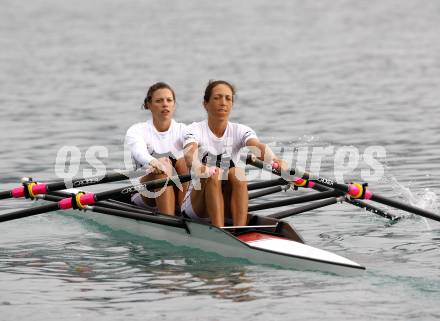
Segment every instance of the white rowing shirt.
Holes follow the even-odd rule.
[[[217,157],[217,161],[220,157],[223,160],[232,160],[236,164],[238,163],[240,155],[239,153],[241,148],[245,147],[248,140],[252,138],[257,138],[256,134],[250,127],[237,123],[228,122],[227,127],[222,137],[215,136],[208,126],[208,121],[205,120],[200,122],[195,122],[188,126],[186,128],[184,136],[184,146],[185,146],[191,143],[197,143],[199,148],[199,157],[201,158],[206,157],[206,155]]]
[[[170,127],[166,132],[159,132],[154,126],[153,122],[151,119],[146,122],[134,124],[127,131],[125,139],[125,143],[129,148],[132,156],[138,166],[144,166],[149,164],[149,162],[157,157],[164,157],[168,156],[173,158],[178,159],[183,157],[183,136],[186,125],[172,120]]]

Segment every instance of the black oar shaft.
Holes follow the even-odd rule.
[[[97,176],[82,178],[75,178],[68,181],[64,180],[57,181],[52,183],[41,183],[33,185],[29,187],[29,194],[43,194],[68,188],[78,188],[83,186],[87,186],[118,181],[127,179],[136,173],[138,174],[142,172],[130,171],[122,171],[120,172],[111,172],[106,174],[102,176]],[[15,197],[27,197],[27,191],[25,191],[26,186],[20,186],[8,191],[4,191],[0,192],[0,199],[5,199]],[[34,183],[29,181],[28,183]]]
[[[140,213],[136,213],[129,211],[98,206],[91,206],[90,209],[94,212],[126,218],[133,219],[155,223],[177,227],[183,228],[187,227],[183,219],[179,217],[170,216],[162,215],[158,216],[142,214]]]
[[[344,201],[358,207],[366,210],[367,211],[393,221],[396,222],[402,218],[399,216],[394,215],[383,210],[375,206],[362,201],[345,197]]]
[[[10,213],[4,214],[0,216],[0,222],[3,222],[13,220],[30,216],[44,213],[58,210],[60,208],[59,207],[58,203],[51,203],[53,204],[48,204],[32,208],[17,211]]]
[[[138,186],[129,186],[115,189],[95,194],[95,200],[99,201],[111,198],[122,195],[130,194],[137,191],[149,190],[152,191],[155,189],[164,187],[166,185],[171,185],[176,186],[177,182],[183,183],[191,180],[191,174],[176,176],[147,182],[147,183],[136,185]]]
[[[115,196],[122,195],[126,195],[123,193],[130,193],[135,191],[138,189],[146,188],[153,189],[162,187],[165,185],[174,185],[180,178],[180,182],[184,182],[191,179],[191,175],[183,175],[181,176],[176,176],[169,179],[156,180],[137,185],[138,186],[129,186],[122,188],[120,188],[105,192],[96,194],[89,194],[94,200],[94,202],[85,204],[93,204],[101,200],[101,201]],[[29,216],[57,210],[62,208],[65,209],[72,207],[72,205],[67,206],[63,206],[59,205],[64,201],[67,201],[67,197],[57,203],[40,206],[17,211],[7,214],[0,216],[0,222],[2,222],[16,219]],[[88,194],[80,196],[80,198],[83,196],[87,197]]]
[[[339,193],[332,190],[330,191],[323,192],[311,194],[290,198],[285,199],[277,201],[263,203],[249,206],[248,210],[249,212],[254,211],[265,209],[296,204],[307,202],[324,199],[330,197],[339,196]]]
[[[285,180],[281,178],[277,178],[277,179],[262,181],[248,184],[248,191],[250,191],[258,189],[266,188],[274,186],[285,185],[286,183],[286,181]]]
[[[73,179],[69,182],[62,181],[46,184],[46,188],[48,192],[60,190],[72,187],[74,188],[78,188],[83,186],[87,186],[105,183],[113,182],[128,179],[130,174],[129,172],[122,173],[118,172],[113,172],[107,174],[103,176],[96,176],[87,178],[79,178]]]
[[[371,200],[374,201],[390,206],[406,211],[412,213],[428,218],[433,220],[440,221],[440,216],[436,214],[420,208],[391,199],[384,197],[379,195],[373,194]]]
[[[271,187],[254,192],[249,194],[248,198],[249,200],[264,196],[280,192],[281,191],[285,189],[281,186],[274,186],[272,187]]]
[[[396,221],[400,219],[400,217],[384,211],[381,209],[377,207],[360,200],[356,199],[351,199],[347,197],[345,197],[344,201],[360,208],[362,208],[368,211],[388,219],[391,220]],[[313,188],[314,190],[323,191],[331,190],[330,188],[319,184],[317,182]]]
[[[0,200],[3,199],[7,199],[12,197],[12,195],[11,191],[4,191],[0,192]]]
[[[387,205],[423,216],[435,220],[440,221],[440,216],[437,215],[428,211],[395,201],[373,194],[371,200]],[[302,178],[308,179],[310,178],[315,184],[314,189],[323,191],[329,188],[331,189],[337,190],[345,194],[349,192],[349,186],[345,184],[341,184],[329,179],[318,177],[314,177],[312,174],[305,172]],[[294,169],[290,169],[287,171],[279,171],[272,168],[270,164],[267,164],[249,155],[246,159],[246,163],[254,166],[258,168],[270,171],[274,174],[282,177],[288,182],[292,176],[297,174]],[[357,199],[348,203],[358,206],[362,208],[366,208],[372,212],[379,215],[392,220],[396,220],[400,218],[383,211],[375,207],[368,208],[371,206]]]
[[[146,209],[142,209],[138,207],[129,207],[129,205],[125,203],[105,201],[101,201],[94,204],[97,206],[122,210],[130,211],[143,214],[151,214],[151,212]],[[39,196],[40,199],[46,200],[48,201],[57,202],[65,198],[70,196],[69,193],[64,192],[52,192],[49,194],[47,194]]]
[[[440,216],[436,214],[418,207],[417,207],[397,201],[374,193],[369,200],[383,204],[415,214],[438,221],[440,221]],[[348,192],[348,185],[336,183],[331,181],[331,183],[321,179],[317,179],[317,184],[319,184],[337,189],[346,193]]]
[[[280,212],[273,214],[267,216],[278,219],[281,219],[295,215],[305,212],[320,208],[334,204],[335,204],[339,201],[337,197],[330,197],[332,198],[325,199],[321,201],[314,202],[300,207],[297,207]]]

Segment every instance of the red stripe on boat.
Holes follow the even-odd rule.
[[[257,232],[250,232],[248,233],[239,235],[237,238],[242,241],[246,243],[263,240],[276,239],[286,239],[284,238],[268,234],[261,233]]]

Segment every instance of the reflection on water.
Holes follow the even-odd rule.
[[[300,231],[304,228],[304,219],[308,222],[303,234],[306,239],[313,239],[313,245],[351,257],[367,266],[366,275],[355,278],[347,278],[319,273],[284,270],[246,264],[238,260],[225,260],[216,255],[203,253],[197,250],[170,246],[166,243],[149,240],[110,230],[83,220],[79,221],[69,216],[41,216],[39,225],[34,234],[14,240],[14,234],[3,233],[4,241],[0,247],[0,275],[3,287],[9,291],[0,293],[0,302],[16,315],[28,313],[31,307],[15,310],[34,296],[33,304],[45,304],[56,305],[69,302],[69,307],[65,306],[65,313],[73,313],[77,309],[90,312],[105,309],[124,317],[140,311],[152,310],[158,313],[163,309],[181,311],[188,320],[193,312],[190,306],[194,306],[204,314],[213,309],[204,310],[205,304],[214,306],[220,302],[233,302],[247,305],[245,315],[257,311],[263,306],[267,308],[278,301],[300,306],[319,300],[323,295],[335,302],[342,299],[355,306],[357,301],[365,296],[363,291],[376,293],[379,283],[385,300],[392,302],[401,300],[391,295],[399,288],[404,299],[416,294],[432,293],[436,298],[440,292],[440,278],[431,272],[437,269],[438,249],[436,245],[440,230],[429,232],[414,219],[408,218],[397,224],[386,227],[384,219],[370,220],[358,213],[342,216],[334,209],[327,212],[319,211],[294,218]],[[332,214],[335,224],[324,231],[320,220]],[[28,224],[36,224],[30,219],[9,225],[9,229],[23,228]],[[356,293],[349,301],[343,293]],[[215,314],[220,317],[221,312],[217,310]],[[348,309],[344,303],[343,310]]]
[[[237,85],[238,93],[232,116],[233,120],[250,125],[265,141],[291,143],[296,146],[355,146],[361,151],[372,145],[384,146],[387,153],[384,179],[370,184],[372,190],[438,211],[440,190],[440,69],[438,32],[440,3],[436,0],[326,1],[232,1],[170,0],[166,3],[136,0],[104,0],[65,2],[53,0],[5,0],[0,11],[0,191],[16,186],[20,177],[54,178],[55,157],[62,146],[77,145],[83,157],[91,145],[106,146],[110,156],[102,160],[108,168],[123,168],[123,137],[129,125],[147,118],[148,113],[139,109],[147,86],[156,81],[167,81],[176,89],[178,103],[176,119],[187,123],[200,120],[206,115],[201,104],[203,89],[209,78],[223,78]],[[52,214],[0,224],[0,315],[5,320],[29,319],[40,321],[66,319],[120,320],[145,318],[155,320],[217,320],[229,317],[242,320],[341,319],[400,319],[425,320],[438,319],[439,281],[438,271],[440,223],[395,211],[406,218],[391,226],[381,218],[344,204],[339,204],[290,218],[309,244],[349,257],[368,267],[364,277],[352,279],[313,273],[279,270],[224,260],[104,231]],[[0,211],[29,207],[27,201],[1,200]],[[333,175],[333,158],[328,156],[322,163],[321,174]],[[359,178],[359,167],[353,174],[349,179]]]
[[[247,275],[247,266],[237,260],[226,261],[215,255],[211,255],[194,250],[171,247],[161,242],[125,239],[120,237],[115,240],[100,236],[95,238],[88,237],[80,241],[58,240],[49,243],[27,242],[21,245],[0,248],[0,269],[5,273],[11,273],[15,278],[24,279],[29,277],[46,279],[53,278],[61,280],[60,286],[65,289],[76,283],[80,286],[80,293],[71,293],[73,300],[101,300],[105,297],[95,297],[96,286],[114,293],[118,291],[131,293],[125,300],[137,300],[142,296],[147,300],[152,300],[148,294],[155,293],[155,299],[159,296],[169,297],[199,295],[206,295],[236,301],[249,301],[257,298],[256,292],[252,285],[256,275]]]

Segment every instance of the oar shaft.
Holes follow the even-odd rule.
[[[317,176],[307,172],[300,172],[296,169],[290,169],[286,171],[282,171],[272,168],[272,165],[264,162],[248,155],[246,158],[246,163],[254,166],[258,168],[270,171],[274,174],[280,176],[289,183],[295,174],[296,175],[304,179],[310,179],[314,185],[312,188],[323,191],[330,188],[352,196],[359,194],[366,199],[374,200],[378,202],[411,212],[436,220],[440,219],[438,215],[427,211],[398,202],[387,199],[374,194],[370,191],[362,186],[358,186],[355,184],[341,184],[329,179]],[[364,208],[376,214],[392,220],[396,220],[400,218],[383,211],[375,207],[371,207],[357,198],[347,201],[352,204]],[[359,193],[363,191],[359,188],[364,188],[364,193]],[[395,205],[391,205],[392,201]]]
[[[412,213],[428,218],[433,220],[440,221],[440,216],[436,214],[423,209],[388,198],[375,194],[374,193],[371,199],[373,201],[374,201],[390,206],[406,211]]]
[[[361,198],[370,200],[387,205],[412,213],[440,222],[440,217],[439,215],[418,207],[414,206],[390,199],[386,197],[375,194],[360,184],[341,184],[326,178],[317,176],[307,172],[301,172],[296,169],[290,169],[287,171],[279,171],[271,166],[273,165],[262,162],[251,155],[246,156],[246,163],[254,165],[256,167],[270,171],[276,175],[283,177],[285,180],[289,181],[292,176],[295,176],[313,181],[316,185],[322,185],[342,192],[349,195],[353,198],[357,199]]]
[[[167,185],[171,185],[175,186],[177,182],[183,183],[188,181],[192,178],[190,174],[185,175],[176,176],[147,182],[136,186],[132,185],[103,192],[95,194],[95,201],[99,201],[122,195],[130,194],[137,191],[143,191],[148,190],[152,191],[155,189],[161,188]]]
[[[249,194],[248,198],[249,200],[264,196],[280,192],[284,190],[286,190],[281,186],[274,186],[272,187],[271,187],[254,192]]]
[[[250,191],[258,189],[266,188],[274,186],[285,185],[286,183],[286,181],[285,180],[281,178],[276,178],[278,179],[260,181],[258,182],[248,184],[248,191]]]
[[[370,212],[390,220],[396,222],[402,218],[399,216],[394,215],[375,206],[360,200],[352,199],[345,197],[344,200],[346,202]]]
[[[72,179],[71,182],[67,182],[67,184],[63,181],[47,184],[46,187],[47,192],[62,190],[70,187],[77,188],[84,186],[88,186],[98,184],[113,182],[128,179],[133,172],[115,172],[109,173],[103,176],[97,176],[86,178],[82,178]]]
[[[27,193],[33,197],[37,195],[60,190],[73,187],[74,188],[112,182],[123,180],[130,178],[136,171],[122,171],[120,172],[111,172],[103,176],[98,176],[83,178],[76,178],[69,181],[61,180],[56,182],[50,183],[45,183],[29,182],[30,186],[20,186],[16,187],[9,191],[0,192],[0,199],[27,197]]]
[[[55,203],[21,210],[3,215],[0,218],[0,222],[2,222],[52,211],[69,209],[73,207],[81,208],[87,205],[92,205],[99,201],[101,201],[114,196],[122,195],[126,192],[132,192],[142,188],[147,189],[147,188],[152,189],[163,187],[165,185],[174,185],[180,178],[180,182],[184,182],[191,179],[191,175],[183,175],[181,176],[175,176],[168,179],[156,180],[137,185],[138,186],[129,186],[97,194],[89,193],[82,194],[78,193],[72,197],[65,198]]]
[[[131,211],[116,209],[106,207],[96,206],[90,206],[89,209],[94,212],[121,217],[122,217],[155,223],[163,224],[176,227],[182,228],[186,228],[186,224],[184,220],[180,217],[162,215],[158,216],[142,214]]]
[[[381,216],[387,219],[392,220],[396,222],[401,218],[399,217],[384,211],[381,209],[377,207],[360,200],[356,199],[352,199],[345,196],[344,201],[360,208],[362,208],[377,215]],[[330,188],[322,185],[316,182],[313,188],[314,190],[323,191],[331,190]]]
[[[146,209],[142,209],[137,207],[131,207],[127,204],[123,203],[115,203],[108,201],[102,201],[95,203],[96,206],[100,206],[103,207],[116,209],[123,210],[140,213],[143,214],[151,214],[151,212]],[[50,194],[46,194],[38,196],[39,199],[47,200],[48,201],[57,202],[67,197],[69,197],[69,193],[62,193],[65,195],[61,196],[62,192],[51,192]]]
[[[11,191],[4,191],[0,192],[0,200],[3,199],[7,199],[12,197],[12,195]]]
[[[297,204],[307,202],[319,200],[340,195],[341,194],[335,191],[331,190],[327,191],[318,193],[304,195],[277,201],[263,203],[249,206],[248,210],[249,212],[259,210],[272,208],[277,207]]]
[[[281,219],[295,215],[299,214],[316,209],[335,204],[342,200],[342,197],[332,197],[330,198],[308,204],[300,207],[297,207],[280,212],[273,214],[267,216],[278,219]]]
[[[4,214],[0,216],[0,222],[3,222],[13,220],[30,216],[44,213],[58,210],[60,208],[59,207],[58,203],[51,203],[53,204],[48,204],[41,206],[26,209],[17,211],[10,213]]]

